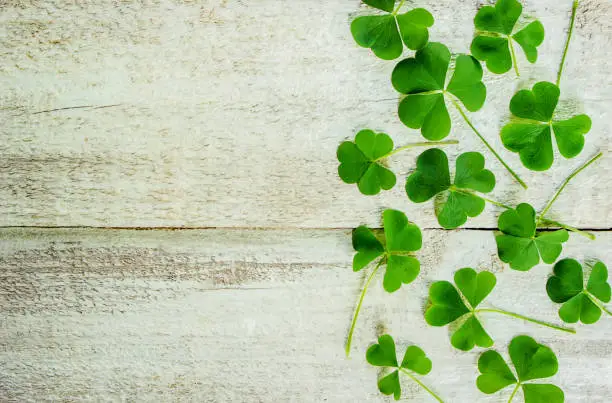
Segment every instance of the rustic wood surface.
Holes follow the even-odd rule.
[[[448,329],[428,327],[422,317],[428,286],[432,281],[452,278],[453,271],[466,266],[494,271],[499,283],[485,303],[558,324],[557,306],[549,300],[543,288],[551,267],[539,266],[525,274],[504,268],[495,254],[495,239],[489,231],[453,231],[429,230],[424,233],[424,249],[418,254],[424,264],[418,280],[390,296],[382,289],[379,275],[366,298],[354,341],[351,360],[344,357],[343,343],[365,272],[356,274],[351,271],[352,250],[347,230],[190,230],[168,231],[29,229],[0,230],[0,305],[3,309],[0,330],[0,395],[3,401],[77,401],[88,400],[169,401],[293,401],[332,402],[383,401],[376,388],[377,371],[365,363],[364,351],[383,328],[396,336],[399,345],[420,344],[432,358],[435,369],[424,379],[449,402],[506,402],[511,390],[490,398],[475,389],[477,350],[465,354],[450,347]],[[564,387],[568,402],[607,402],[612,394],[610,382],[612,318],[605,318],[593,326],[578,326],[576,336],[505,317],[490,315],[483,318],[500,352],[514,335],[526,333],[551,346],[559,354],[560,372],[550,380]],[[574,235],[568,243],[563,256],[612,260],[611,234],[602,232],[595,243]],[[423,391],[406,381],[406,397],[418,402],[431,400]]]
[[[412,219],[424,226],[437,227],[430,202],[419,206],[409,203],[402,187],[404,174],[410,170],[419,151],[409,152],[390,161],[400,176],[397,188],[378,197],[362,197],[354,186],[343,185],[337,176],[335,153],[338,143],[365,127],[387,131],[399,145],[421,139],[419,132],[405,128],[396,117],[397,94],[390,84],[390,73],[396,63],[377,60],[368,50],[357,47],[350,35],[349,22],[360,11],[359,1],[237,1],[9,1],[0,11],[0,132],[3,140],[0,146],[0,225],[173,226],[208,227],[352,227],[363,221],[377,225],[381,207],[392,207],[409,211]],[[551,171],[535,174],[523,169],[516,155],[503,149],[497,133],[509,117],[508,104],[513,93],[540,80],[555,80],[570,16],[571,0],[526,1],[525,12],[541,19],[548,33],[535,66],[521,60],[522,77],[485,75],[489,98],[483,110],[471,115],[475,124],[531,187],[525,193],[492,157],[487,159],[499,182],[493,196],[505,202],[531,201],[541,208],[565,176],[599,150],[610,151],[611,89],[612,4],[607,0],[583,0],[562,84],[562,112],[587,111],[594,121],[584,151],[570,162],[557,159]],[[599,180],[592,174],[569,188],[552,212],[581,226],[612,228],[612,212],[607,208],[612,182]],[[432,11],[438,22],[432,30],[432,40],[444,41],[454,52],[468,52],[473,32],[473,20],[479,1],[418,1]],[[446,148],[451,155],[470,150],[488,152],[455,113],[451,137],[461,140],[461,146]],[[498,211],[491,209],[469,225],[494,227]],[[601,178],[610,176],[611,157],[606,156],[597,169]],[[578,199],[589,200],[588,209],[574,202]]]
[[[395,63],[382,61],[355,45],[348,28],[352,18],[367,11],[357,0],[254,0],[0,0],[0,402],[63,401],[326,402],[387,401],[376,390],[376,370],[365,364],[364,351],[382,330],[393,333],[400,346],[420,344],[434,361],[434,371],[423,379],[449,402],[507,402],[510,391],[487,397],[475,388],[477,350],[465,354],[450,347],[447,329],[427,327],[422,317],[428,285],[465,266],[495,271],[499,282],[487,303],[558,324],[557,307],[547,297],[543,287],[552,267],[543,264],[526,273],[512,271],[497,258],[493,232],[500,209],[490,206],[464,230],[440,231],[430,204],[410,204],[402,186],[419,150],[398,155],[389,162],[399,177],[395,190],[369,198],[337,179],[337,145],[365,126],[391,134],[397,145],[420,140],[419,132],[405,128],[396,118],[397,96],[388,79]],[[535,174],[521,167],[518,157],[504,149],[497,133],[509,118],[508,101],[516,90],[555,78],[570,17],[571,0],[526,0],[525,13],[542,21],[547,31],[537,64],[529,65],[520,54],[521,77],[484,75],[489,92],[485,108],[469,117],[531,187],[524,192],[490,155],[486,164],[495,172],[498,184],[491,197],[506,203],[530,202],[541,209],[567,175],[600,150],[606,155],[572,182],[552,208],[550,216],[581,228],[597,230],[595,242],[573,234],[561,257],[599,258],[612,267],[612,180],[611,134],[612,4],[609,0],[582,0],[562,84],[561,115],[585,111],[594,119],[583,153],[569,161],[557,157],[550,171]],[[367,296],[356,331],[351,360],[344,357],[343,343],[365,274],[351,272],[350,228],[362,223],[379,226],[380,212],[388,207],[400,209],[424,229],[423,270],[418,280],[389,296],[377,280]],[[560,373],[550,380],[565,389],[567,403],[608,403],[612,398],[612,318],[604,318],[594,326],[577,326],[578,335],[565,334],[505,317],[487,316],[484,321],[501,352],[516,334],[528,334],[552,347],[560,359]],[[445,43],[456,53],[469,51],[475,11],[488,1],[475,0],[407,1],[407,7],[425,6],[437,17],[431,38]],[[460,139],[460,146],[445,148],[452,158],[464,151],[487,152],[456,113],[450,138]],[[432,400],[421,389],[405,381],[404,397],[417,402]]]

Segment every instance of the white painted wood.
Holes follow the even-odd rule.
[[[110,1],[0,0],[0,225],[173,226],[199,226],[352,227],[363,221],[376,225],[382,207],[395,207],[409,212],[411,218],[423,226],[437,227],[431,205],[411,205],[403,194],[403,178],[413,165],[417,151],[393,159],[392,166],[400,175],[397,188],[381,196],[366,198],[337,178],[335,152],[339,143],[364,127],[387,131],[400,144],[420,140],[418,132],[404,128],[395,115],[397,95],[388,81],[395,62],[383,62],[355,44],[348,31],[351,18],[364,11],[357,0],[312,1],[308,0],[210,1],[166,0]],[[548,173],[531,173],[521,168],[517,156],[503,149],[497,134],[508,117],[508,102],[513,92],[543,79],[554,80],[569,21],[572,0],[526,1],[526,14],[540,18],[548,33],[536,66],[521,60],[522,77],[486,75],[489,95],[485,108],[472,116],[476,125],[529,184],[529,192],[523,192],[491,157],[488,163],[499,179],[494,197],[507,202],[531,201],[541,208],[566,175],[599,150],[609,151],[612,98],[609,89],[611,65],[609,50],[612,45],[612,7],[609,0],[582,0],[563,84],[563,112],[586,111],[594,120],[583,154],[569,162],[558,161]],[[608,156],[570,185],[553,210],[556,217],[580,226],[612,228],[610,160]],[[454,52],[467,52],[473,33],[472,19],[481,0],[414,1],[431,9],[437,20],[431,39],[446,42]],[[461,147],[448,149],[452,155],[469,150],[486,151],[455,113],[452,137],[460,139]],[[468,225],[493,227],[498,212],[492,209]]]
[[[0,233],[0,401],[159,401],[332,402],[385,401],[376,390],[376,370],[365,364],[364,351],[375,338],[382,323],[403,348],[413,342],[423,347],[435,363],[433,372],[423,379],[449,402],[507,402],[509,389],[495,397],[479,393],[475,386],[478,349],[466,354],[450,348],[447,329],[427,327],[422,317],[428,286],[434,280],[451,279],[453,271],[466,266],[495,271],[499,283],[486,303],[557,323],[556,306],[547,298],[544,287],[551,266],[539,266],[528,272],[516,272],[502,266],[496,256],[492,232],[425,230],[421,277],[392,295],[383,291],[378,278],[367,295],[355,336],[352,359],[344,359],[343,343],[364,274],[351,272],[350,264],[352,252],[348,230],[197,230],[169,231],[1,229]],[[500,352],[516,334],[527,334],[552,347],[559,357],[560,373],[550,380],[564,388],[568,402],[601,403],[610,401],[612,364],[612,318],[606,316],[593,326],[578,326],[578,335],[561,333],[505,317],[487,316],[484,321]],[[562,256],[597,258],[612,263],[611,233],[601,233],[595,243],[573,235]],[[432,402],[423,391],[404,379],[405,396],[415,402]]]

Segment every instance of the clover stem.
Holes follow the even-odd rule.
[[[464,189],[458,188],[453,185],[450,189],[453,191],[460,193],[472,195],[478,197],[491,204],[507,209],[512,209],[513,207],[508,205],[485,197],[480,194],[477,194],[471,191]]]
[[[518,77],[520,77],[519,69],[518,68],[518,64],[512,40],[513,40],[511,36],[508,36],[508,41],[511,54],[511,57],[513,64],[514,69],[517,76]]]
[[[350,349],[353,335],[356,323],[364,298],[369,285],[372,280],[382,264],[384,260],[382,257],[370,275],[367,279],[365,283],[358,302],[352,321],[350,329],[348,334],[346,346],[345,351],[348,358],[350,354]]]
[[[518,390],[520,387],[520,382],[518,382],[515,387],[508,401],[508,403],[511,403],[514,397],[518,391]]]
[[[496,151],[492,147],[475,127],[469,119],[456,100],[449,97],[456,108],[469,126],[485,145],[493,154],[498,160],[508,171],[521,186],[525,189],[527,189],[527,186],[514,171],[510,168]]]
[[[397,15],[397,14],[401,8],[404,4],[406,0],[401,0],[399,4],[396,9],[392,12],[393,15]]]
[[[501,314],[531,322],[543,326],[562,331],[575,334],[576,332],[574,329],[555,325],[535,319],[531,318],[518,314],[498,309],[484,308],[480,309],[476,309],[474,312],[478,313],[479,312],[488,312]]]
[[[432,142],[422,142],[412,143],[399,147],[384,155],[378,158],[373,161],[374,162],[387,158],[395,154],[405,150],[417,147],[439,146],[446,145],[451,145],[460,143],[458,140],[446,140],[448,141]]]
[[[575,0],[573,3],[570,25],[566,42],[559,69],[557,76],[557,80],[556,82],[557,88],[560,84],[561,78],[565,63],[569,46],[573,31],[574,27],[575,19],[579,1]]]
[[[599,308],[607,314],[611,316],[612,316],[612,312],[610,311],[593,296],[590,292],[586,291],[585,290],[585,295]]]
[[[491,199],[489,199],[480,195],[478,195],[478,197],[491,204],[507,209],[512,209],[512,207],[503,203],[498,202]]]
[[[541,216],[538,220],[539,223],[549,224],[555,226],[560,227],[583,236],[586,237],[591,240],[595,240],[596,239],[595,235],[591,234],[591,233],[580,230],[576,228],[557,221],[552,220],[542,217]]]
[[[399,372],[400,371],[411,378],[414,381],[418,384],[424,389],[433,397],[438,401],[441,403],[444,403],[442,399],[434,392],[417,378],[417,377],[413,375],[408,371],[403,368],[399,368]]]
[[[598,154],[568,176],[565,180],[561,186],[550,200],[542,211],[539,215],[541,217],[539,222],[543,216],[545,216],[548,211],[570,181],[582,171],[603,156],[603,152],[598,153]]]

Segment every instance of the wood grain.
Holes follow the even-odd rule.
[[[344,357],[343,343],[364,274],[351,272],[352,248],[347,230],[189,230],[169,231],[21,229],[0,230],[0,401],[166,401],[323,402],[385,401],[376,390],[377,371],[365,364],[364,351],[382,329],[394,335],[402,349],[409,344],[422,345],[434,362],[434,371],[423,379],[449,402],[506,402],[510,389],[495,397],[482,394],[475,388],[477,352],[461,353],[450,346],[447,329],[427,327],[422,317],[429,284],[434,280],[451,279],[453,271],[466,266],[496,272],[498,284],[485,303],[558,324],[557,306],[549,300],[543,287],[552,267],[540,265],[529,272],[515,272],[499,264],[491,231],[424,231],[424,248],[419,254],[423,267],[418,280],[393,294],[386,294],[377,278],[367,296],[355,336],[351,360]],[[559,357],[560,371],[551,381],[564,388],[567,402],[604,403],[612,396],[609,374],[612,370],[612,318],[604,317],[594,326],[577,326],[577,335],[566,334],[505,317],[487,316],[483,322],[496,341],[496,348],[505,353],[507,343],[514,335],[527,334],[552,347]],[[597,242],[573,235],[561,256],[612,261],[611,233],[600,233]],[[423,391],[403,379],[404,394],[413,401],[431,401]]]
[[[132,1],[90,0],[74,2],[43,0],[3,0],[0,15],[0,226],[79,226],[308,227],[321,228],[352,227],[363,221],[374,226],[384,206],[407,210],[413,220],[426,227],[437,227],[431,204],[410,205],[403,191],[403,179],[414,164],[416,150],[390,161],[399,178],[397,188],[379,197],[362,197],[354,186],[343,185],[336,175],[335,147],[364,126],[389,132],[399,145],[420,139],[419,133],[405,128],[396,117],[397,95],[388,82],[394,63],[378,60],[366,49],[357,48],[349,33],[350,19],[366,10],[356,1],[211,1],[150,0]],[[585,110],[594,120],[583,154],[569,162],[557,160],[550,172],[531,173],[521,167],[516,155],[504,150],[497,134],[508,118],[508,103],[512,93],[541,80],[554,80],[569,20],[571,0],[526,1],[525,14],[540,18],[548,33],[535,66],[521,60],[522,77],[486,75],[488,102],[482,111],[472,115],[473,121],[531,187],[524,193],[492,157],[488,161],[499,182],[493,197],[505,202],[529,201],[541,208],[565,176],[599,150],[609,151],[612,102],[609,86],[612,8],[608,0],[582,0],[562,86],[561,115]],[[574,182],[552,210],[556,217],[582,227],[612,228],[612,213],[609,208],[611,159],[607,156]],[[431,38],[448,44],[454,52],[467,52],[473,33],[472,19],[481,1],[416,1],[430,9],[437,19]],[[450,155],[469,150],[487,152],[455,113],[452,137],[461,140],[460,147],[448,148]],[[498,211],[491,209],[468,225],[476,227],[494,227]]]

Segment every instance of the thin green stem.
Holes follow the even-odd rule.
[[[476,309],[474,312],[476,313],[481,312],[488,312],[501,314],[509,316],[514,318],[521,319],[527,321],[557,330],[575,334],[576,332],[574,329],[555,325],[542,321],[534,319],[518,314],[498,309],[484,308],[480,309]]]
[[[573,3],[570,25],[566,42],[557,77],[556,85],[559,87],[561,79],[570,43],[574,27],[575,19],[579,1],[575,0]]]
[[[392,14],[395,16],[399,11],[404,4],[406,0],[401,0],[399,4],[395,10],[394,10]]]
[[[593,234],[585,231],[580,230],[577,228],[563,223],[545,218],[544,217],[541,221],[542,223],[551,225],[566,229],[567,230],[575,233],[585,237],[591,240],[595,240],[596,238],[597,237]]]
[[[591,292],[585,291],[585,294],[591,301],[592,302],[608,315],[612,316],[612,312],[606,308],[603,304],[599,302],[599,300],[590,293]]]
[[[411,378],[414,381],[418,384],[440,403],[444,403],[440,396],[439,396],[422,382],[415,376],[408,371],[403,368],[399,368],[400,371]]]
[[[466,189],[458,188],[454,186],[451,186],[450,190],[460,193],[472,195],[478,197],[491,204],[507,209],[511,209],[514,207],[485,197],[480,194],[476,194],[476,193]]]
[[[520,382],[518,382],[515,387],[508,401],[508,403],[511,403],[513,399],[518,391],[520,387]]]
[[[374,162],[387,158],[395,154],[405,150],[417,147],[421,147],[438,146],[458,144],[460,142],[457,140],[446,140],[448,141],[430,142],[421,142],[411,143],[401,147],[399,147],[384,155],[374,160]]]
[[[521,186],[525,189],[527,189],[527,186],[514,171],[510,168],[496,151],[492,147],[474,126],[456,100],[449,97],[456,108],[469,126],[485,145],[493,154],[508,171]]]
[[[520,75],[518,67],[518,63],[515,52],[513,42],[512,36],[508,36],[507,39],[508,41],[511,54],[511,57],[513,64],[514,69],[517,76],[518,77],[520,77]]]
[[[570,181],[582,171],[603,156],[602,151],[594,157],[580,167],[567,177],[561,186],[550,200],[543,210],[541,211],[540,216],[541,217],[545,216],[553,204]]]
[[[506,209],[512,209],[512,207],[503,203],[498,202],[487,198],[480,195],[477,196],[489,203]]]
[[[347,358],[349,357],[352,340],[353,335],[359,313],[367,290],[369,285],[382,264],[384,260],[382,257],[368,278],[365,283],[358,302],[352,321],[350,329],[348,334],[346,346],[345,350]]]
[[[560,227],[565,229],[583,236],[591,240],[595,240],[597,238],[594,234],[584,231],[578,229],[560,222],[541,217],[539,217],[537,221],[544,224],[548,224],[554,226]]]

